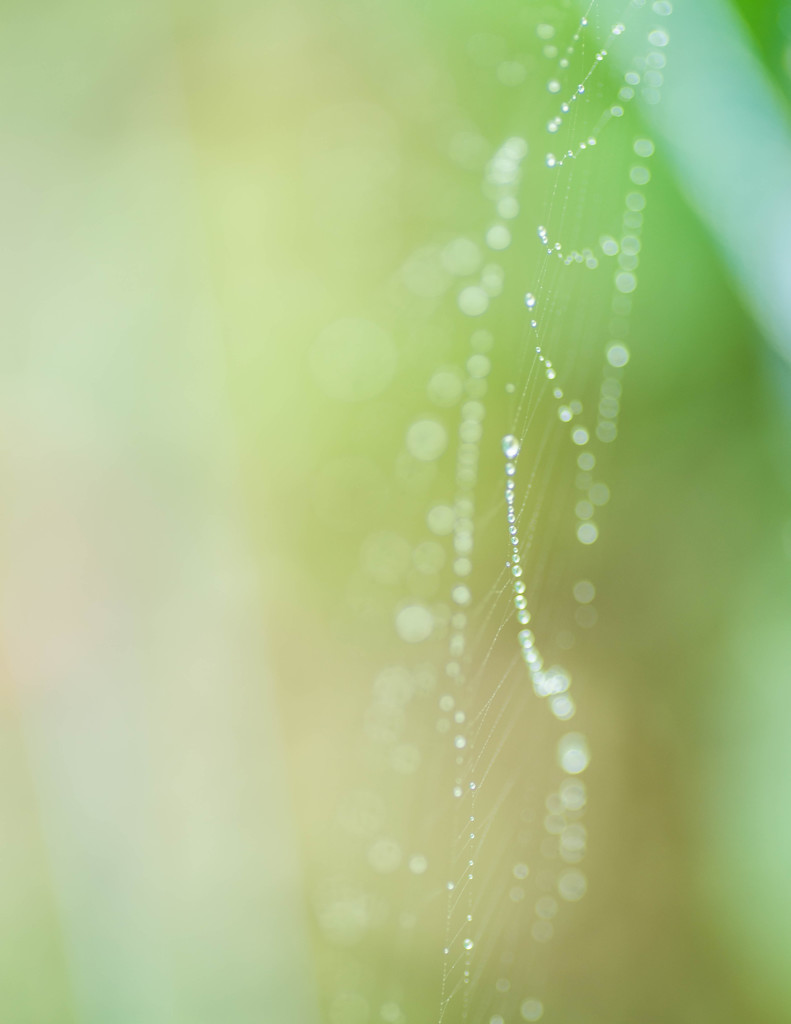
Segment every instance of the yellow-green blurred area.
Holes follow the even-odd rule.
[[[791,5],[779,0],[675,0],[669,4],[520,0],[303,0],[3,2],[0,6],[3,285],[0,408],[2,427],[2,689],[0,693],[0,1022],[12,1024],[435,1024],[441,1007],[448,867],[456,837],[445,694],[452,555],[441,509],[452,506],[459,408],[486,399],[475,498],[469,672],[482,708],[508,694],[480,756],[493,785],[475,897],[476,943],[470,1001],[450,1001],[442,1024],[511,1024],[536,1018],[521,996],[541,998],[546,1024],[777,1024],[791,1019],[791,827],[785,794],[791,771],[791,194]],[[590,742],[584,899],[562,907],[553,939],[543,945],[514,924],[514,881],[499,879],[496,855],[540,819],[556,773],[557,724],[512,668],[516,629],[500,576],[507,553],[502,444],[523,393],[527,438],[516,479],[532,544],[526,580],[536,632],[575,675],[574,724]],[[654,140],[617,435],[598,461],[611,500],[596,513],[600,537],[589,549],[574,536],[575,452],[538,364],[524,296],[541,280],[542,341],[568,397],[595,408],[611,321],[613,267],[600,247],[620,223],[637,138]],[[574,140],[589,138],[656,22],[670,34],[661,102],[630,102],[585,152],[552,175],[547,124],[624,12],[626,27],[568,116]],[[493,157],[514,137],[525,142],[516,212],[490,177]],[[596,249],[597,268],[545,257],[537,226],[568,248]],[[485,329],[486,380],[469,387],[470,335]],[[590,22],[556,93],[547,85],[585,13]],[[572,583],[594,579],[596,621],[575,611]],[[486,280],[486,311],[468,316],[460,292]]]

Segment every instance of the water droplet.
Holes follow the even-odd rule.
[[[504,225],[499,224],[491,226],[486,235],[486,242],[489,247],[496,250],[504,250],[510,245],[511,239],[511,234],[508,228]]]
[[[489,297],[485,290],[479,286],[470,286],[465,288],[459,293],[457,301],[460,311],[466,315],[471,316],[480,316],[487,311],[489,303]]]
[[[562,737],[558,745],[558,756],[561,768],[569,774],[579,774],[587,768],[590,758],[586,737],[579,733],[569,733]]]
[[[602,506],[608,503],[610,496],[610,491],[606,484],[602,483],[596,483],[591,488],[589,492],[590,501],[597,506]]]
[[[611,366],[618,368],[626,365],[629,360],[629,351],[622,343],[615,343],[608,348],[607,353],[607,360]]]
[[[582,580],[574,584],[573,589],[574,599],[581,604],[586,604],[592,602],[595,597],[595,587],[590,581]]]
[[[425,856],[417,854],[410,858],[408,865],[410,871],[414,874],[424,874],[428,867],[428,862]]]
[[[514,459],[520,454],[520,444],[517,438],[513,435],[508,434],[502,440],[502,448],[505,456],[509,459]]]
[[[603,236],[600,240],[600,244],[603,254],[610,256],[614,256],[618,254],[619,248],[618,242],[610,236]]]
[[[650,139],[644,138],[635,140],[633,147],[635,154],[641,157],[646,158],[650,157],[655,151],[654,143]]]
[[[395,627],[399,636],[407,643],[420,643],[429,637],[433,631],[435,623],[434,615],[429,608],[418,604],[411,604],[402,608],[397,614],[395,620]]]
[[[637,286],[637,278],[632,272],[621,272],[616,275],[615,280],[615,285],[618,291],[624,294],[629,294],[635,291]]]
[[[585,894],[587,890],[587,881],[583,873],[575,869],[571,869],[563,873],[558,880],[558,892],[563,899],[572,902],[580,900]]]
[[[520,1009],[520,1015],[525,1021],[532,1022],[536,1022],[540,1020],[543,1015],[543,1005],[539,1000],[531,998],[522,1002]]]
[[[577,530],[577,537],[580,542],[586,545],[594,544],[598,537],[598,529],[593,522],[587,521],[579,524]]]
[[[566,721],[573,717],[576,709],[573,699],[565,693],[551,698],[550,703],[550,707],[552,712],[555,717],[562,721]]]

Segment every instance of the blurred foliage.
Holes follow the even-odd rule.
[[[327,869],[351,855],[330,828],[351,787],[371,769],[360,747],[371,675],[399,651],[390,614],[399,589],[365,581],[360,545],[375,530],[397,530],[413,545],[423,537],[426,503],[442,490],[444,472],[402,459],[404,430],[428,405],[424,386],[433,371],[461,359],[461,334],[451,303],[404,301],[399,269],[415,250],[485,231],[490,208],[479,189],[483,164],[507,135],[537,136],[544,110],[522,86],[504,84],[493,71],[503,61],[521,62],[533,82],[538,16],[575,23],[571,4],[355,2],[100,5],[3,4],[7,336],[2,357],[6,484],[2,814],[6,853],[0,886],[6,938],[0,957],[0,1018],[39,1024],[267,1020],[358,1024],[359,1006],[337,1007],[336,988],[374,992],[362,1021],[378,1019],[379,979],[408,988],[425,1021],[436,1013],[442,920],[433,918],[397,951],[373,941],[361,956],[328,946],[319,918]],[[607,475],[613,493],[596,559],[600,622],[586,651],[584,697],[592,739],[589,889],[547,970],[547,1022],[779,1024],[791,1011],[788,977],[791,838],[785,816],[791,548],[788,369],[767,349],[659,148],[654,160],[621,432]],[[375,320],[398,344],[394,388],[367,402],[339,404],[317,389],[309,361],[317,335],[346,316]],[[775,83],[788,96],[791,79],[791,9],[785,2],[738,2]],[[532,244],[518,237],[507,259],[529,270]],[[603,157],[599,196],[624,157]],[[482,489],[499,487],[500,463],[482,467]],[[579,292],[579,317],[597,302],[595,282]],[[502,556],[495,540],[483,535],[488,569]],[[489,416],[500,430],[508,411],[493,398]]]

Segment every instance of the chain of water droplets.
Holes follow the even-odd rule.
[[[630,357],[625,341],[632,304],[631,294],[636,290],[645,196],[637,189],[626,196],[619,241],[607,235],[600,242],[604,257],[617,257],[612,305],[611,338],[605,350],[605,367],[601,378],[595,438],[606,445],[615,439],[622,387],[620,376]],[[547,669],[533,633],[527,626],[532,621],[526,598],[516,502],[516,472],[522,441],[512,433],[501,440],[505,461],[505,501],[510,553],[505,565],[510,574],[514,609],[521,627],[516,638],[536,696],[547,698],[555,716],[565,722],[575,714],[575,705],[568,691],[571,677],[560,665]],[[584,544],[594,543],[599,533],[593,518],[595,508],[609,501],[609,487],[593,481],[591,473],[596,463],[595,456],[585,449],[579,454],[576,486],[586,494],[575,505],[577,539]],[[646,86],[649,102],[658,102],[661,79],[658,69],[667,63],[662,51],[670,39],[664,28],[650,30],[648,40],[653,48],[638,66],[648,69]],[[558,749],[560,766],[574,776],[586,768],[589,757],[587,739],[580,733],[569,733],[562,737]],[[560,243],[550,245],[547,230],[541,225],[537,233],[549,256],[559,257],[567,267],[576,261],[596,270],[598,261],[590,249],[564,255]],[[596,590],[587,580],[575,585],[575,595],[589,624],[596,620],[589,605]],[[625,103],[632,99],[640,78],[638,70],[629,70],[619,96]],[[641,187],[650,180],[650,172],[644,164],[635,164],[629,173],[632,184]],[[584,449],[592,438],[586,426],[572,427],[571,441]],[[652,141],[642,138],[634,142],[634,154],[646,160],[655,152]],[[578,401],[558,408],[560,421],[569,422],[583,409]],[[535,351],[549,381],[557,376],[552,364],[537,344]],[[534,314],[538,299],[528,291],[524,302],[531,315],[531,330],[539,330]],[[535,1021],[542,1015],[542,1004],[535,1000],[522,1018]],[[661,0],[654,4],[654,12],[666,17],[673,8]],[[573,829],[572,843],[580,838],[579,825],[574,822],[570,826],[562,825],[563,833]],[[601,122],[623,115],[623,109],[616,104]],[[545,163],[552,169],[563,164],[550,155]],[[559,118],[548,125],[553,134],[559,128]],[[612,36],[620,35],[625,27],[619,24],[613,29]],[[491,1024],[504,1024],[500,1015],[491,1018]],[[562,389],[555,387],[554,398],[562,399]],[[599,63],[607,53],[602,50],[595,57]],[[571,888],[578,885],[576,873]]]

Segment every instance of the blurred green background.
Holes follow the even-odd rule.
[[[480,184],[485,163],[509,134],[529,140],[528,169],[541,159],[545,102],[536,23],[573,27],[581,9],[571,4],[389,0],[123,4],[28,2],[0,7],[4,344],[0,352],[3,487],[0,1020],[15,1024],[434,1021],[437,1008],[442,919],[427,921],[396,949],[375,928],[347,944],[334,942],[323,913],[332,865],[351,856],[331,822],[368,762],[359,751],[372,675],[398,653],[391,608],[416,579],[372,580],[361,563],[361,545],[379,530],[395,531],[416,545],[446,470],[403,458],[404,430],[427,407],[426,380],[462,359],[467,334],[439,291],[404,298],[404,265],[424,284],[449,239],[481,236],[491,215]],[[599,621],[586,648],[585,725],[591,739],[589,891],[553,951],[545,1020],[584,1024],[780,1023],[791,1018],[791,826],[786,808],[791,704],[791,373],[791,283],[787,106],[791,84],[791,5],[678,0],[670,24],[666,94],[657,110],[630,110],[630,129],[656,138],[625,399],[607,479],[613,493],[596,557]],[[313,345],[327,326],[352,317],[376,323],[396,352],[393,386],[367,398],[341,377],[317,387]],[[531,267],[534,227],[546,196],[530,177],[514,236],[513,271]],[[603,147],[588,183],[593,193],[624,170],[622,151]],[[501,469],[498,431],[487,438],[480,485],[494,494]],[[504,391],[489,396],[492,422],[507,425]],[[598,278],[591,274],[578,301],[595,303]],[[517,348],[498,349],[503,382]],[[558,313],[561,331],[575,322],[572,307]],[[495,575],[501,550],[485,548]]]

